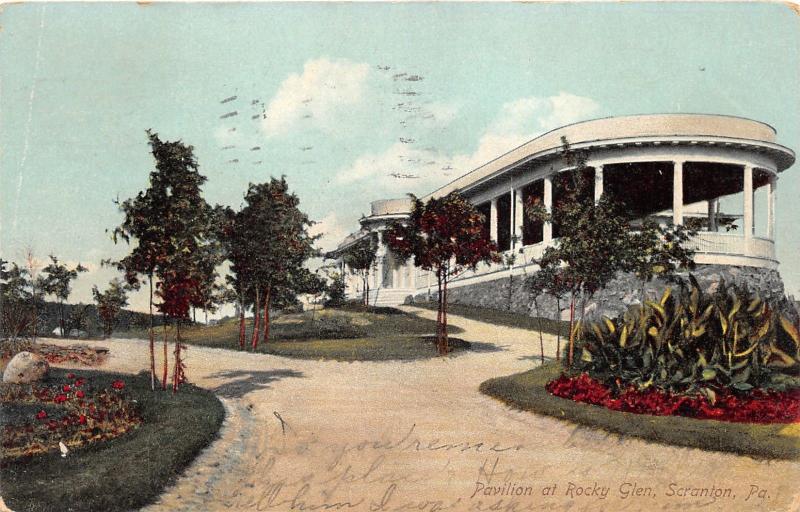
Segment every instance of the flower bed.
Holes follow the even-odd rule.
[[[776,391],[756,389],[746,394],[733,392],[727,389],[707,390],[706,394],[684,395],[652,388],[638,390],[632,386],[615,395],[609,387],[594,379],[584,372],[579,375],[571,377],[563,374],[546,385],[546,390],[554,396],[588,404],[603,406],[611,410],[660,416],[676,415],[702,419],[711,419],[723,421],[767,424],[800,422],[800,389],[793,389],[785,391]]]
[[[89,380],[69,372],[64,379],[51,378],[47,382],[31,384],[1,384],[0,389],[0,400],[5,408],[12,410],[16,407],[31,414],[9,415],[11,422],[3,426],[0,439],[3,449],[1,461],[5,463],[10,460],[59,450],[59,441],[71,449],[121,436],[140,424],[142,420],[137,406],[126,394],[124,380],[114,380],[109,387],[95,388]]]
[[[84,345],[61,346],[57,345],[39,343],[34,345],[32,351],[42,356],[51,364],[61,364],[65,363],[78,364],[85,366],[98,366],[104,362],[108,354],[109,350],[105,348],[95,348]]]

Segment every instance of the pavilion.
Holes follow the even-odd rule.
[[[550,209],[559,196],[561,172],[570,169],[564,161],[562,138],[575,150],[586,152],[595,201],[608,191],[636,218],[650,217],[680,225],[691,217],[701,219],[701,232],[691,241],[697,265],[741,267],[776,272],[778,265],[775,250],[775,215],[778,175],[794,164],[794,151],[776,143],[776,130],[765,123],[739,117],[702,114],[659,114],[605,118],[576,123],[552,130],[467,173],[421,199],[442,196],[456,190],[472,202],[487,220],[487,234],[506,255],[515,254],[514,262],[482,266],[455,279],[450,286],[454,289],[536,271],[535,261],[558,236],[557,225],[531,222],[523,213],[522,205],[534,199]],[[408,216],[410,205],[409,199],[391,199],[372,202],[370,215],[361,219],[361,229],[341,242],[333,255],[340,256],[352,243],[374,231],[378,236],[377,262],[370,287],[370,303],[382,305],[398,304],[410,297],[431,293],[431,276],[409,264],[399,265],[384,242],[381,233],[392,223]],[[342,265],[349,297],[361,297],[361,283]]]

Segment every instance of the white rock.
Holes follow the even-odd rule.
[[[28,383],[40,380],[46,375],[49,370],[49,366],[46,360],[40,356],[26,351],[22,351],[15,355],[9,362],[3,374],[3,382],[8,383]]]

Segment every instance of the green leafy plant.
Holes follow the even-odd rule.
[[[617,319],[602,318],[599,322],[585,322],[579,330],[578,357],[572,367],[620,390],[632,384],[642,390],[651,386],[676,392],[703,392],[713,401],[714,389],[731,388],[744,392],[757,388],[787,388],[798,383],[797,376],[800,371],[800,335],[797,324],[781,311],[778,304],[768,303],[744,287],[721,283],[713,293],[703,293],[694,277],[690,275],[690,285],[675,290],[668,288],[659,301],[647,301],[642,305],[633,306]]]

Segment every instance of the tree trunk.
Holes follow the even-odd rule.
[[[240,285],[239,294],[239,317],[240,321],[239,332],[239,341],[240,349],[244,350],[246,341],[245,322],[245,298],[243,286]]]
[[[575,301],[575,293],[573,292],[571,296],[570,303],[570,311],[569,334],[568,364],[571,369],[573,363],[574,341],[574,323]]]
[[[544,350],[542,328],[542,319],[538,305],[538,301],[534,298],[534,306],[537,317],[537,324],[539,336],[540,344],[540,360],[541,364],[544,364]]]
[[[64,314],[64,310],[63,301],[59,301],[59,308],[60,320],[59,322],[61,334],[61,338],[65,337],[64,327],[65,329]]]
[[[442,291],[442,287],[441,272],[437,271],[437,315],[436,336],[437,352],[441,353],[442,341],[442,298],[443,296]]]
[[[557,309],[556,313],[557,339],[557,343],[556,360],[560,362],[560,340],[561,318],[560,299],[557,298],[556,301]]]
[[[245,346],[246,335],[245,328],[245,317],[244,306],[240,301],[239,318],[239,345],[241,350],[244,350]]]
[[[181,347],[181,340],[180,331],[181,321],[179,318],[176,323],[176,333],[175,348],[174,353],[175,359],[173,373],[173,383],[172,390],[173,394],[178,391],[181,372],[181,357],[180,353]]]
[[[260,290],[256,289],[256,299],[254,309],[254,324],[251,344],[251,348],[254,352],[257,347],[260,330],[260,298],[259,291]]]
[[[269,341],[270,323],[269,309],[271,301],[271,286],[267,286],[264,302],[264,332],[263,341],[265,344]]]
[[[162,390],[166,391],[167,387],[168,369],[168,336],[167,332],[168,322],[165,316],[163,319],[163,365],[162,386]]]
[[[443,332],[442,340],[443,338],[442,347],[442,355],[447,355],[449,347],[448,346],[447,318],[447,306],[448,302],[447,293],[447,275],[443,275],[443,282],[442,319],[442,334]]]
[[[153,292],[152,275],[149,275],[149,328],[148,332],[149,336],[150,372],[151,378],[151,390],[155,391],[155,351],[154,345],[155,341],[154,339],[153,316]]]

